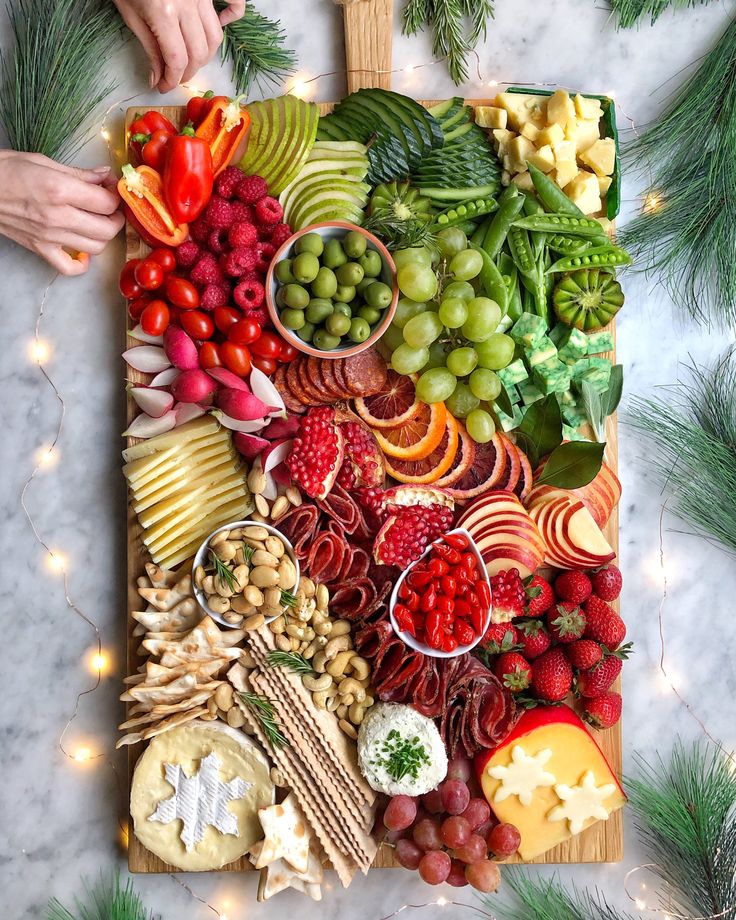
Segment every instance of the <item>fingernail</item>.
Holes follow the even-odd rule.
[[[110,170],[110,166],[101,166],[95,168],[92,170],[95,174],[100,175],[106,175]]]
[[[155,73],[152,70],[149,76],[149,88],[153,88],[157,82]]]

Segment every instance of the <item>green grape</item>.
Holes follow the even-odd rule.
[[[480,366],[495,371],[507,367],[513,359],[516,345],[511,337],[503,333],[494,333],[476,347]]]
[[[492,401],[497,398],[501,390],[502,385],[500,379],[495,372],[484,367],[478,367],[471,374],[468,382],[471,392],[481,400],[486,401]]]
[[[478,408],[480,400],[473,394],[467,384],[459,380],[453,392],[445,401],[446,406],[453,416],[457,418],[466,418],[471,411]]]
[[[381,342],[385,344],[388,349],[392,352],[396,350],[400,345],[404,344],[403,331],[394,325],[391,324],[381,338]],[[366,322],[361,318],[361,324]]]
[[[408,320],[426,310],[426,303],[416,302],[408,298],[399,298],[393,320],[393,324],[402,329]]]
[[[405,342],[413,348],[424,348],[436,340],[443,330],[443,325],[437,313],[430,311],[426,311],[410,319],[404,326],[403,333]]]
[[[444,258],[450,260],[458,253],[466,250],[468,245],[467,236],[460,227],[448,227],[438,233],[436,239],[440,254]]]
[[[407,344],[403,343],[394,350],[391,357],[391,366],[397,373],[406,375],[420,371],[425,365],[429,357],[429,353],[427,348],[414,349]]]
[[[464,281],[469,281],[477,276],[480,272],[483,266],[483,259],[481,254],[474,249],[458,252],[451,260],[449,266],[449,271],[455,280]]]
[[[464,377],[472,373],[477,364],[478,360],[475,350],[471,347],[466,347],[455,348],[447,355],[447,367],[456,377]]]
[[[469,341],[479,343],[485,341],[493,334],[501,319],[501,310],[495,302],[485,297],[477,297],[468,302],[468,318],[462,327],[462,333]]]
[[[429,359],[425,367],[427,369],[437,367],[445,367],[447,355],[444,344],[436,340],[429,348]]]
[[[495,424],[491,415],[487,411],[477,408],[470,411],[467,416],[465,422],[468,433],[473,440],[478,443],[486,443],[491,440],[495,432]]]
[[[429,301],[435,296],[438,286],[437,276],[431,268],[417,263],[411,263],[399,269],[397,275],[398,286],[402,294],[416,301]]]
[[[457,383],[456,378],[450,370],[443,367],[435,367],[424,371],[418,380],[416,386],[416,395],[419,400],[425,403],[431,403],[442,402],[452,394]]]
[[[457,297],[445,298],[442,301],[439,307],[439,316],[445,326],[451,329],[459,328],[466,322],[468,315],[467,302]]]
[[[416,247],[396,251],[392,255],[397,270],[408,264],[420,264],[428,267],[431,265],[432,257],[431,253],[425,247]]]
[[[443,289],[442,299],[458,298],[464,301],[469,301],[475,297],[476,293],[472,285],[464,281],[453,281]]]

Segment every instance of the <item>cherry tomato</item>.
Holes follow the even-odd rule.
[[[281,350],[278,359],[281,363],[287,363],[293,360],[299,353],[295,346],[284,340],[281,345]]]
[[[200,303],[200,296],[195,286],[190,281],[173,274],[169,274],[166,279],[166,295],[173,305],[180,307],[185,310],[192,309],[196,309]]]
[[[229,307],[216,307],[214,311],[214,321],[217,328],[223,333],[227,333],[229,327],[237,322],[241,319],[242,314],[233,308]]]
[[[211,338],[215,329],[214,323],[210,316],[199,310],[190,310],[182,313],[181,318],[181,324],[185,331],[195,340],[205,340]]]
[[[201,367],[205,369],[222,366],[222,361],[218,344],[207,341],[202,344],[199,353],[199,359]]]
[[[254,354],[262,358],[277,359],[281,352],[282,340],[276,333],[266,330],[264,330],[256,342],[253,343],[252,350]]]
[[[140,318],[141,327],[143,331],[149,335],[156,336],[163,334],[170,322],[170,313],[169,308],[165,301],[158,299],[151,301],[145,308]]]
[[[270,358],[266,358],[259,356],[255,356],[252,360],[253,365],[263,372],[264,374],[269,375],[273,374],[277,368],[277,360]]]
[[[149,259],[145,259],[136,266],[134,270],[134,276],[135,280],[143,290],[154,290],[160,287],[164,280],[164,270],[160,264]]]
[[[165,274],[168,274],[176,269],[176,260],[173,250],[164,247],[155,249],[147,256],[147,260],[153,261],[159,264],[162,268]]]
[[[119,289],[122,295],[127,299],[133,299],[138,297],[144,290],[135,279],[134,274],[136,268],[141,261],[137,259],[130,259],[124,266],[120,273],[119,280]]]
[[[129,314],[132,320],[138,322],[143,312],[150,302],[150,298],[147,296],[139,296],[129,302],[128,309]]]
[[[247,346],[227,341],[220,346],[220,356],[225,366],[234,373],[241,377],[246,375],[251,370],[251,357],[250,352]]]
[[[238,344],[249,345],[257,340],[261,335],[261,328],[255,320],[246,318],[233,323],[227,328],[226,333],[229,340]]]

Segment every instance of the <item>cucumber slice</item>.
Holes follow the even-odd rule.
[[[474,125],[471,121],[466,123],[459,125],[445,135],[445,142],[450,143],[458,139],[463,137],[473,131]]]
[[[332,115],[327,116],[321,116],[319,124],[318,137],[320,140],[325,139],[330,140],[343,141],[349,139],[345,131]]]
[[[419,145],[419,141],[402,120],[392,106],[385,104],[373,90],[360,90],[348,97],[340,105],[347,111],[355,113],[357,118],[362,116],[371,121],[374,131],[381,132],[388,129],[402,145],[408,163],[413,164],[418,163],[422,156],[422,149]]]
[[[417,140],[423,157],[431,149],[442,146],[444,142],[443,134],[438,122],[419,104],[405,96],[387,90],[377,89],[372,92],[388,106],[393,107]]]
[[[427,111],[436,119],[441,120],[457,102],[457,96],[441,102],[431,107]]]

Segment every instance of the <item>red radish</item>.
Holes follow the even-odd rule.
[[[252,392],[256,396],[264,403],[273,407],[272,412],[285,413],[285,406],[282,397],[269,377],[256,367],[253,366],[250,373],[249,381]]]
[[[293,443],[293,439],[285,439],[283,440],[274,442],[264,450],[261,460],[264,473],[268,473],[278,465],[284,461],[291,451]]]
[[[171,392],[177,401],[185,403],[199,403],[212,396],[217,388],[217,384],[204,370],[198,369],[182,370],[171,386]]]
[[[248,421],[266,416],[272,409],[253,394],[239,389],[227,388],[218,390],[216,397],[217,406],[230,416],[241,421]]]
[[[168,358],[166,353],[162,347],[153,345],[138,345],[127,350],[123,353],[123,357],[127,364],[134,369],[144,373],[157,373],[170,367],[172,362]]]
[[[153,418],[159,418],[172,409],[174,402],[174,397],[169,393],[163,390],[142,386],[133,386],[128,388],[129,393],[142,411]]]
[[[243,379],[225,367],[213,367],[207,369],[207,373],[212,377],[221,385],[226,388],[240,390],[244,392],[251,393],[251,389]]]
[[[176,419],[176,427],[180,426],[205,414],[205,409],[200,405],[192,403],[178,403],[174,408]]]
[[[290,415],[285,418],[279,417],[275,417],[263,432],[263,436],[271,440],[283,438],[291,438],[296,435],[299,427],[299,416],[295,415]]]
[[[171,325],[165,331],[163,338],[165,352],[169,359],[171,364],[182,370],[190,370],[199,368],[199,359],[196,345],[189,335],[179,327]]]
[[[236,432],[233,437],[235,446],[245,459],[252,463],[264,450],[269,447],[269,442],[264,438],[254,434],[250,434],[243,432]]]
[[[288,488],[292,483],[291,476],[288,469],[284,463],[281,463],[270,471],[269,476],[272,478],[276,485]]]
[[[143,438],[150,438],[168,431],[172,429],[176,426],[176,413],[172,410],[157,418],[153,418],[144,413],[139,414],[133,421],[126,431],[123,432],[123,436]]]
[[[137,324],[128,334],[133,338],[144,343],[151,344],[161,345],[163,340],[162,335],[154,336],[144,332],[140,324]]]
[[[215,409],[211,414],[219,421],[222,426],[234,431],[249,433],[260,432],[267,422],[265,418],[243,421],[234,418],[220,410]]]
[[[157,374],[150,382],[149,386],[154,387],[169,387],[180,373],[178,369],[174,367],[169,367]]]
[[[278,496],[278,490],[274,479],[271,473],[265,473],[265,485],[262,493],[265,498],[270,501],[274,501]]]

